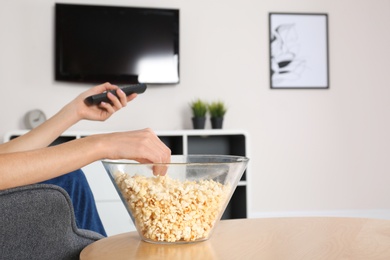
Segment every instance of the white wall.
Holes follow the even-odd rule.
[[[62,0],[66,3],[88,3],[180,8],[181,14],[181,83],[174,86],[152,87],[129,106],[104,123],[82,122],[70,130],[112,130],[151,127],[156,130],[190,129],[191,125],[188,103],[197,96],[209,100],[220,99],[226,101],[229,106],[224,125],[225,129],[244,129],[250,134],[251,176],[250,212],[252,216],[263,216],[313,214],[336,214],[384,217],[390,219],[390,150],[390,84],[388,80],[390,35],[388,31],[390,24],[390,0],[367,1],[361,0],[305,0],[289,1],[285,0],[243,1],[223,0],[196,1],[162,0],[68,1]],[[3,0],[0,4],[0,87],[2,91],[0,107],[1,137],[5,132],[23,128],[22,120],[24,113],[33,108],[41,108],[49,117],[67,102],[89,86],[77,84],[58,83],[53,80],[53,37],[54,1],[44,0]],[[329,14],[330,82],[330,90],[273,90],[269,89],[268,12],[324,12]]]

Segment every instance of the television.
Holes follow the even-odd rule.
[[[95,83],[110,82],[114,84],[134,84],[138,83],[159,84],[174,84],[179,83],[179,9],[148,8],[116,6],[70,4],[56,3],[55,8],[55,80],[61,81]]]

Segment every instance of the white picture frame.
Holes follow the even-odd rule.
[[[269,48],[270,58],[270,85],[271,89],[329,89],[329,65],[328,42],[328,15],[321,13],[269,13],[269,34],[270,44]]]

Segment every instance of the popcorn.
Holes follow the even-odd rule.
[[[181,181],[173,179],[168,176],[159,176],[147,177],[138,175],[130,176],[119,171],[115,176],[115,180],[133,215],[136,226],[145,238],[155,241],[166,242],[174,242],[181,241],[187,242],[201,240],[207,238],[214,225],[232,187],[211,180],[189,181]]]

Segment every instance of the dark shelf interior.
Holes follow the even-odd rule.
[[[246,186],[238,186],[233,194],[233,195],[230,201],[225,210],[221,219],[231,219],[246,218],[247,216],[246,211],[247,213],[246,199],[247,201],[246,194]]]
[[[232,155],[245,156],[245,136],[241,135],[221,135],[217,136],[188,136],[188,154],[215,154]]]
[[[245,152],[246,150],[246,144],[244,135],[220,135],[216,136],[188,136],[188,154],[210,154],[227,155],[246,156]],[[241,179],[242,181],[246,180],[246,173],[245,171]]]
[[[159,136],[160,140],[167,146],[171,149],[171,154],[174,155],[181,155],[184,153],[183,148],[183,137],[181,136]]]

